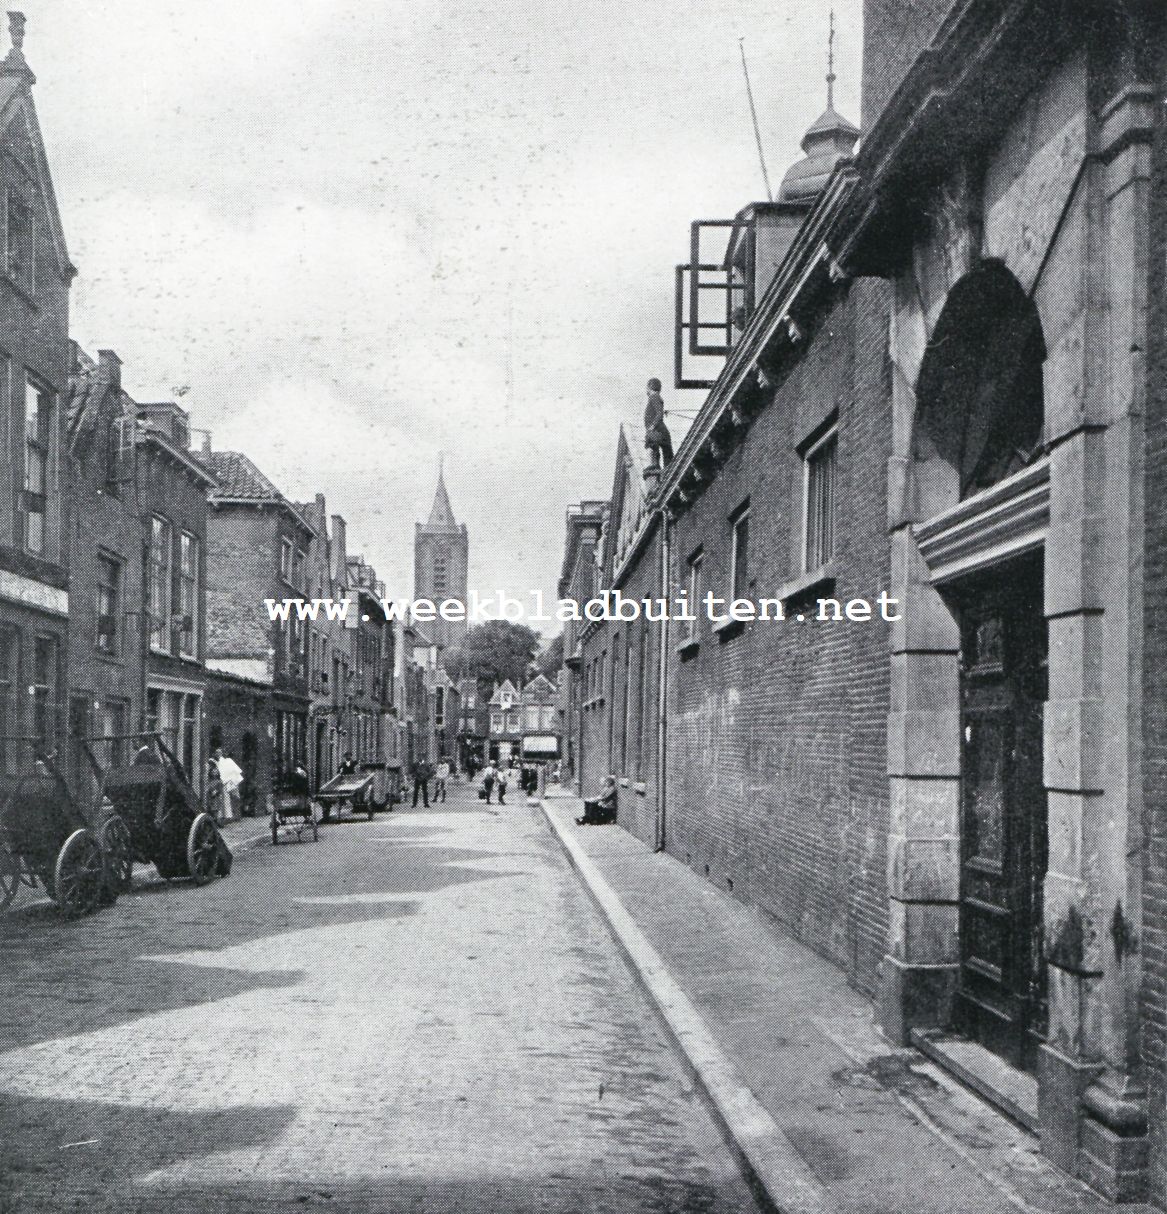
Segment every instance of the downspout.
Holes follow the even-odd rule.
[[[669,651],[669,613],[666,609],[660,624],[660,655],[658,665],[656,796],[657,801],[655,850],[660,853],[666,849],[666,792],[668,655]],[[661,510],[661,573],[660,580],[661,596],[671,607],[670,584],[670,557],[671,515],[665,505]]]

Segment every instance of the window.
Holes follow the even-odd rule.
[[[32,689],[33,707],[33,735],[46,750],[54,749],[58,733],[57,722],[58,701],[57,688],[58,643],[56,637],[38,636],[34,641]]]
[[[200,699],[198,695],[191,693],[186,694],[174,693],[181,704],[181,749],[178,754],[190,780],[198,782],[200,771],[198,760],[198,734]]]
[[[490,733],[496,735],[502,732],[502,714],[492,710],[490,713]]]
[[[540,728],[544,731],[552,730],[555,725],[555,710],[553,705],[542,706],[540,713]]]
[[[107,435],[106,492],[113,496],[120,496],[122,482],[131,478],[133,473],[133,455],[135,436],[135,419],[128,416],[117,416],[110,419]]]
[[[731,599],[748,598],[749,573],[748,563],[749,508],[748,504],[738,509],[731,518],[732,536],[729,585]]]
[[[54,405],[52,392],[26,377],[25,392],[25,469],[23,503],[24,519],[24,546],[30,552],[38,555],[44,553],[46,538],[46,507],[48,487],[50,480]]]
[[[34,248],[34,220],[31,208],[13,192],[9,191],[7,195],[6,268],[7,277],[31,294],[34,288]]]
[[[436,595],[446,591],[448,584],[448,570],[445,554],[436,554],[433,563],[433,587]]]
[[[305,555],[302,550],[296,549],[293,556],[292,573],[292,582],[296,589],[301,591],[306,590],[305,567]]]
[[[540,727],[540,713],[538,705],[528,705],[525,709],[525,728],[529,731],[537,731]]]
[[[281,542],[280,559],[280,575],[283,580],[287,581],[291,581],[292,576],[293,556],[293,545],[290,539],[283,539]]]
[[[19,760],[19,744],[11,739],[20,733],[17,704],[17,688],[19,680],[19,639],[17,630],[10,627],[0,627],[0,768],[6,774],[15,774]]]
[[[703,591],[703,570],[704,556],[703,551],[699,550],[688,560],[688,577],[686,590],[687,602],[686,616],[690,617],[685,620],[685,641],[697,640],[699,630],[699,613],[700,601]]]
[[[804,571],[811,572],[829,563],[834,558],[835,518],[835,494],[837,429],[833,427],[809,447],[804,455]]]
[[[637,668],[638,676],[638,701],[636,725],[635,775],[638,781],[644,780],[645,764],[646,720],[648,701],[648,624],[642,620],[639,635],[638,658]]]
[[[96,647],[98,651],[111,656],[120,655],[122,642],[121,627],[121,590],[122,564],[118,559],[100,553],[97,558],[96,618]]]
[[[170,623],[172,596],[172,556],[171,525],[167,520],[158,516],[152,516],[148,570],[148,607],[150,618],[150,647],[160,652],[169,653],[171,649]]]
[[[192,658],[197,656],[197,642],[199,626],[199,567],[200,547],[199,540],[189,533],[181,532],[180,538],[179,583],[179,597],[178,612],[181,617],[180,655]]]
[[[128,761],[128,740],[125,736],[129,727],[129,703],[119,698],[104,701],[98,712],[97,732],[101,738],[112,739],[106,743],[104,755],[100,756],[109,766],[121,766]]]

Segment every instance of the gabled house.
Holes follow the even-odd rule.
[[[572,673],[579,686],[580,705],[575,751],[580,791],[589,796],[611,774],[618,782],[618,821],[654,847],[663,833],[663,805],[658,778],[659,672],[663,646],[671,643],[669,626],[664,620],[650,621],[642,601],[657,599],[661,592],[661,531],[659,514],[650,507],[660,471],[646,460],[643,433],[626,424],[618,431],[611,495],[600,544],[595,548],[596,570],[592,595],[612,602],[615,594],[641,605],[631,618],[584,619],[573,624],[577,636],[578,668]],[[577,581],[582,590],[590,577]]]
[[[144,531],[136,495],[135,403],[121,387],[121,361],[113,351],[101,350],[96,361],[73,343],[66,431],[75,506],[69,528],[71,587],[69,625],[69,776],[76,786],[94,791],[94,775],[77,739],[103,736],[119,740],[93,744],[95,757],[104,764],[124,763],[131,752],[128,734],[142,727],[147,636],[143,591]]]
[[[253,812],[265,812],[265,799],[290,774],[295,764],[308,765],[307,741],[310,700],[308,674],[308,627],[293,605],[284,618],[271,618],[264,600],[279,602],[308,597],[307,556],[315,532],[311,524],[246,455],[229,451],[213,451],[202,456],[219,483],[211,498],[207,526],[208,575],[207,598],[209,698],[208,713],[212,745],[219,744],[244,768],[244,805]]]
[[[0,546],[0,739],[31,736],[47,749],[58,749],[64,741],[66,666],[69,608],[68,545],[70,474],[64,425],[69,389],[69,290],[75,271],[68,254],[32,93],[35,78],[23,55],[25,20],[21,13],[9,13],[10,49],[0,63],[0,200],[3,206],[3,246],[0,256],[0,405],[6,421],[0,429]],[[32,750],[16,741],[0,740],[0,774],[14,773],[28,765]]]

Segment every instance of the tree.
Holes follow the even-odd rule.
[[[529,627],[507,621],[493,620],[471,628],[460,646],[446,650],[443,659],[447,672],[453,678],[473,678],[478,682],[491,684],[509,679],[517,687],[526,681],[529,669],[540,646],[540,635]]]
[[[536,663],[539,671],[553,683],[557,681],[559,671],[562,666],[564,638],[562,632],[551,639],[542,653],[537,656]]]

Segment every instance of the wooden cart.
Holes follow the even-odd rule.
[[[310,832],[313,841],[318,841],[319,835],[315,808],[306,774],[289,776],[280,790],[273,795],[270,825],[273,846],[278,844],[281,832],[287,837],[294,835],[297,842],[301,841],[306,833]]]
[[[41,749],[38,739],[10,738],[4,741],[21,744],[26,753],[26,765],[18,775],[6,777],[0,787],[0,910],[9,906],[21,886],[42,886],[66,917],[80,917],[113,900],[129,886],[133,862],[129,829],[123,819],[105,804],[99,791],[93,806],[83,807],[73,795],[58,766],[55,754]]]
[[[216,876],[230,873],[231,853],[212,816],[205,811],[181,763],[157,734],[133,735],[142,743],[130,764],[109,770],[104,782],[104,794],[129,827],[134,859],[153,864],[165,880],[188,876],[198,885],[206,884]]]

